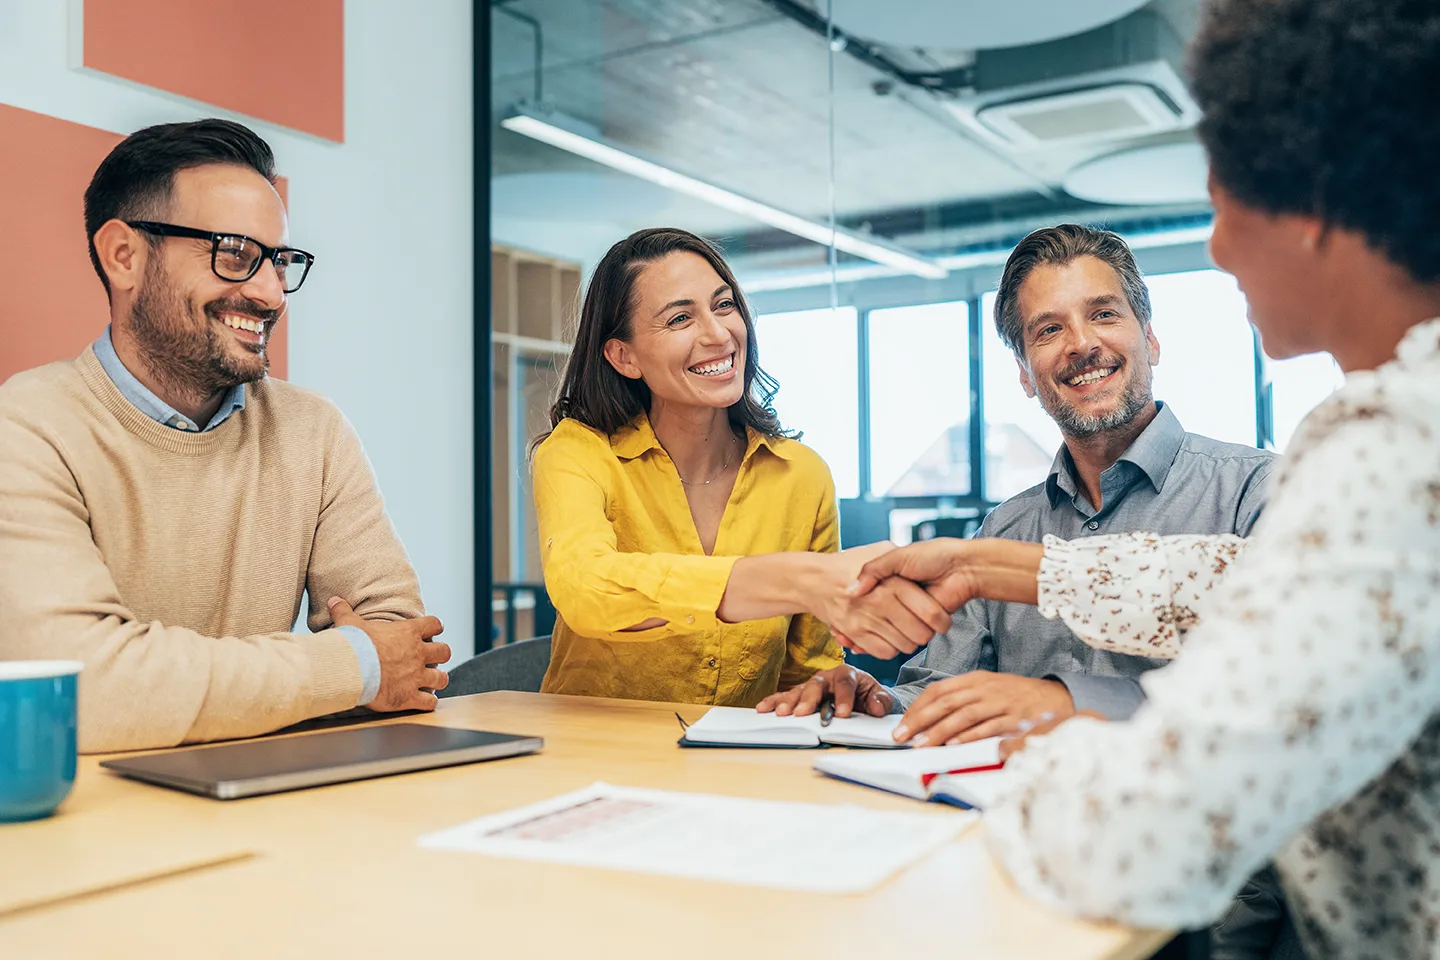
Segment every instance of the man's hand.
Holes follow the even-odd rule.
[[[1106,722],[1107,718],[1096,712],[1089,710],[1084,710],[1067,717],[1059,718],[1049,717],[1037,724],[1032,725],[1029,721],[1022,721],[1019,727],[1020,736],[1004,738],[999,745],[999,757],[1002,762],[1008,760],[1010,756],[1024,750],[1030,738],[1042,736],[1050,732],[1062,723],[1081,717],[1085,717]]]
[[[1075,714],[1074,704],[1067,688],[1061,682],[986,671],[974,671],[930,684],[908,709],[894,733],[895,740],[918,746],[964,743],[1013,732],[1025,721],[1036,722],[1046,713],[1056,720],[1067,718]]]
[[[816,712],[824,696],[830,693],[835,704],[835,717],[849,717],[857,706],[863,713],[877,717],[886,716],[894,701],[888,689],[871,675],[848,665],[841,665],[817,673],[804,683],[765,698],[756,706],[759,713],[773,712],[778,716],[805,716]]]
[[[365,620],[358,616],[346,600],[336,597],[328,603],[335,626],[353,626],[362,629],[375,645],[381,669],[381,681],[378,695],[366,706],[381,713],[405,710],[433,710],[438,702],[434,693],[448,685],[448,675],[434,666],[450,660],[451,650],[444,642],[426,642],[444,631],[441,622],[432,616],[396,621]]]

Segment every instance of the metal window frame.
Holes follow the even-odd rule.
[[[491,236],[490,184],[492,152],[491,86],[492,82],[491,7],[475,7],[472,11],[472,194],[473,355],[472,364],[473,413],[474,579],[475,625],[474,652],[478,654],[493,647],[492,479],[493,387]]]

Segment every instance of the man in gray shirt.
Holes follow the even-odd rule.
[[[1122,532],[1248,535],[1261,511],[1274,454],[1185,432],[1173,410],[1152,398],[1152,367],[1160,361],[1160,345],[1151,326],[1149,293],[1125,241],[1111,232],[1067,224],[1035,231],[1017,246],[1006,263],[995,301],[996,329],[1016,357],[1022,387],[1056,421],[1065,439],[1045,480],[994,508],[977,535],[1038,542],[1048,534],[1067,539]],[[1034,606],[975,599],[956,612],[949,632],[938,635],[903,667],[893,690],[848,665],[820,672],[806,683],[765,699],[758,709],[803,715],[814,711],[824,696],[832,697],[841,718],[856,709],[875,715],[907,709],[924,694],[927,705],[944,702],[945,718],[924,730],[909,730],[916,745],[962,742],[1012,732],[1020,722],[1090,710],[1112,719],[1128,719],[1144,699],[1138,676],[1167,662],[1098,650],[1078,640],[1061,621],[1045,619]]]
[[[1173,410],[1152,398],[1152,367],[1159,361],[1160,345],[1151,327],[1148,291],[1126,244],[1114,233],[1068,224],[1033,232],[1011,253],[995,302],[997,330],[1016,355],[1022,386],[1058,424],[1065,439],[1045,480],[995,508],[977,535],[1037,542],[1047,535],[1068,539],[1124,532],[1248,535],[1261,512],[1274,454],[1185,432]],[[1022,723],[1088,709],[1115,720],[1131,717],[1145,697],[1137,677],[1168,662],[1098,650],[1079,641],[1061,621],[1045,619],[1033,606],[974,599],[956,612],[951,627],[903,666],[893,690],[848,664],[821,672],[806,683],[763,700],[757,709],[804,716],[830,696],[841,718],[858,709],[876,716],[907,709],[923,696],[927,707],[942,705],[941,718],[923,730],[907,730],[913,745],[956,743],[1009,733]],[[1267,869],[1246,887],[1232,912],[1212,933],[1212,959],[1301,957],[1272,872]]]
[[[1261,510],[1274,455],[1264,451],[1186,433],[1171,408],[1158,402],[1152,419],[1135,440],[1100,473],[1099,509],[1075,481],[1075,466],[1068,444],[1061,447],[1045,481],[999,505],[986,519],[977,535],[1038,542],[1047,534],[1066,539],[1131,531],[1248,535]],[[1058,683],[1064,690],[1037,700],[1054,713],[1092,710],[1112,719],[1128,719],[1144,699],[1138,676],[1168,661],[1103,652],[1078,641],[1061,621],[1044,618],[1035,606],[976,600],[958,610],[950,628],[902,667],[893,693],[896,709],[907,707],[932,683],[980,670],[1012,675],[1024,681]],[[1018,720],[1035,718],[1020,711],[1029,685],[1002,686],[991,695],[984,692],[997,682],[988,679],[967,687],[979,700],[962,696],[965,705],[994,704],[973,712],[979,724],[951,735],[974,739],[1009,732]]]

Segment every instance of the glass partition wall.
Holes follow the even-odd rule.
[[[494,425],[495,643],[547,632],[554,616],[543,594],[528,476],[528,442],[544,427],[586,278],[610,244],[645,226],[675,225],[714,239],[730,262],[755,313],[761,363],[780,381],[775,409],[829,464],[838,486],[844,543],[971,533],[990,506],[1044,479],[1061,441],[1054,423],[1022,389],[1014,357],[993,329],[993,293],[1008,252],[1030,229],[1070,221],[1107,227],[1125,235],[1149,281],[1162,356],[1154,387],[1190,431],[1281,450],[1305,412],[1339,383],[1328,357],[1272,363],[1261,355],[1233,280],[1212,268],[1204,251],[1211,216],[1179,50],[1196,23],[1195,0],[1114,0],[1101,4],[1054,3],[1050,16],[1034,17],[1003,4],[957,4],[941,0],[603,0],[494,0],[491,6]]]

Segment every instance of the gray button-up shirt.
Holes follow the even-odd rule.
[[[1123,455],[1101,474],[1102,510],[1094,509],[1076,483],[1069,451],[1062,444],[1046,480],[999,505],[986,519],[976,535],[1038,542],[1047,534],[1066,539],[1138,531],[1162,534],[1248,534],[1260,514],[1274,459],[1270,452],[1186,433],[1173,412],[1162,402],[1154,419]],[[1059,680],[1068,687],[1077,709],[1091,709],[1113,719],[1127,719],[1145,699],[1137,678],[1168,661],[1099,651],[1079,641],[1061,621],[1045,619],[1034,606],[975,599],[955,614],[950,631],[936,638],[901,668],[894,691],[898,710],[909,706],[928,683],[977,669]]]

